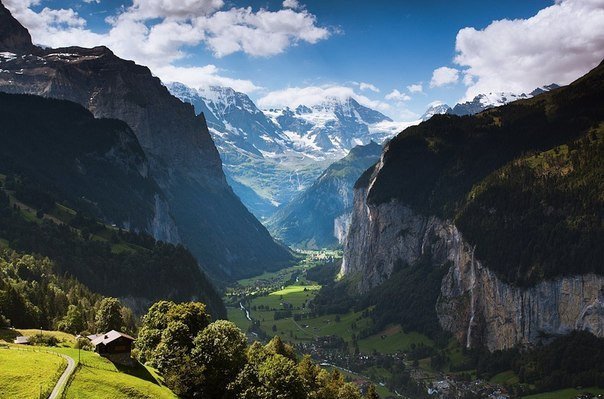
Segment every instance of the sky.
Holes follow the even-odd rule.
[[[30,30],[35,43],[55,47],[73,45],[85,46],[107,45],[119,56],[147,66],[165,82],[178,81],[193,87],[224,85],[246,93],[262,108],[317,104],[328,96],[351,97],[399,121],[416,120],[432,102],[445,102],[451,106],[481,93],[505,91],[521,93],[549,83],[568,84],[594,67],[604,58],[604,0],[460,0],[456,1],[404,0],[284,0],[247,1],[231,0],[1,0],[19,21]]]

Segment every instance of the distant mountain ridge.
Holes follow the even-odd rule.
[[[518,94],[510,92],[493,92],[477,95],[472,100],[461,103],[457,103],[453,108],[441,102],[436,102],[430,105],[424,114],[421,119],[425,121],[429,119],[434,115],[439,114],[451,114],[460,116],[469,115],[473,115],[483,111],[489,109],[503,105],[522,99],[527,99],[560,87],[556,84],[551,84],[545,86],[539,87],[527,94],[523,93]]]
[[[352,98],[344,99],[328,98],[322,103],[311,107],[302,105],[295,108],[260,110],[247,95],[226,87],[213,86],[208,88],[194,89],[180,83],[168,83],[167,87],[173,95],[193,105],[197,114],[204,113],[210,132],[220,153],[226,174],[235,192],[252,212],[261,219],[271,216],[280,205],[288,203],[292,198],[311,184],[328,165],[346,155],[350,149],[357,145],[367,144],[372,141],[381,142],[397,133],[402,127],[383,114],[362,105]]]

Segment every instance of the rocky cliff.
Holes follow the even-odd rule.
[[[444,270],[439,293],[433,304],[440,327],[454,334],[467,347],[485,346],[491,350],[510,348],[517,344],[532,344],[544,337],[564,334],[574,329],[587,330],[604,337],[604,268],[601,245],[604,235],[602,224],[603,198],[604,122],[601,92],[604,64],[567,87],[491,110],[474,117],[439,116],[403,132],[386,146],[380,161],[356,182],[352,220],[346,242],[341,274],[363,294],[384,283],[403,265]]]
[[[150,233],[171,234],[176,231],[180,239],[209,270],[218,278],[231,278],[281,266],[292,258],[290,253],[272,239],[268,232],[241,203],[226,182],[218,152],[209,134],[203,115],[196,116],[193,107],[172,96],[148,68],[120,59],[104,46],[88,49],[76,47],[56,49],[37,49],[32,52],[29,46],[0,46],[3,55],[0,59],[0,91],[33,94],[74,101],[86,107],[96,116],[123,120],[131,127],[150,162],[150,172],[165,194],[167,204],[158,204]],[[0,24],[12,17],[4,15]],[[170,219],[176,227],[170,226]]]
[[[395,264],[401,261],[413,265],[423,256],[429,256],[432,267],[447,267],[448,271],[442,281],[440,296],[435,306],[441,327],[450,332],[461,342],[468,347],[483,345],[492,350],[511,348],[518,344],[528,344],[536,342],[539,338],[565,334],[575,329],[587,330],[598,336],[604,336],[604,276],[592,274],[569,276],[541,282],[535,286],[526,288],[504,282],[475,256],[475,248],[465,240],[455,225],[435,217],[422,216],[395,200],[386,204],[368,205],[366,201],[366,188],[355,190],[355,204],[352,221],[347,240],[341,273],[350,278],[361,275],[358,279],[358,290],[363,293],[384,282],[392,272]]]

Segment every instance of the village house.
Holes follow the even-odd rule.
[[[112,330],[106,333],[90,336],[92,345],[95,347],[95,352],[115,363],[126,365],[133,365],[135,362],[131,355],[132,345],[134,341],[134,338],[128,335],[114,330]]]

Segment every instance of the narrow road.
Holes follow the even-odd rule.
[[[67,367],[59,379],[52,392],[49,397],[49,399],[58,399],[60,396],[67,382],[73,373],[75,369],[76,363],[72,358],[68,356],[63,354],[58,354],[66,359],[68,363]]]

